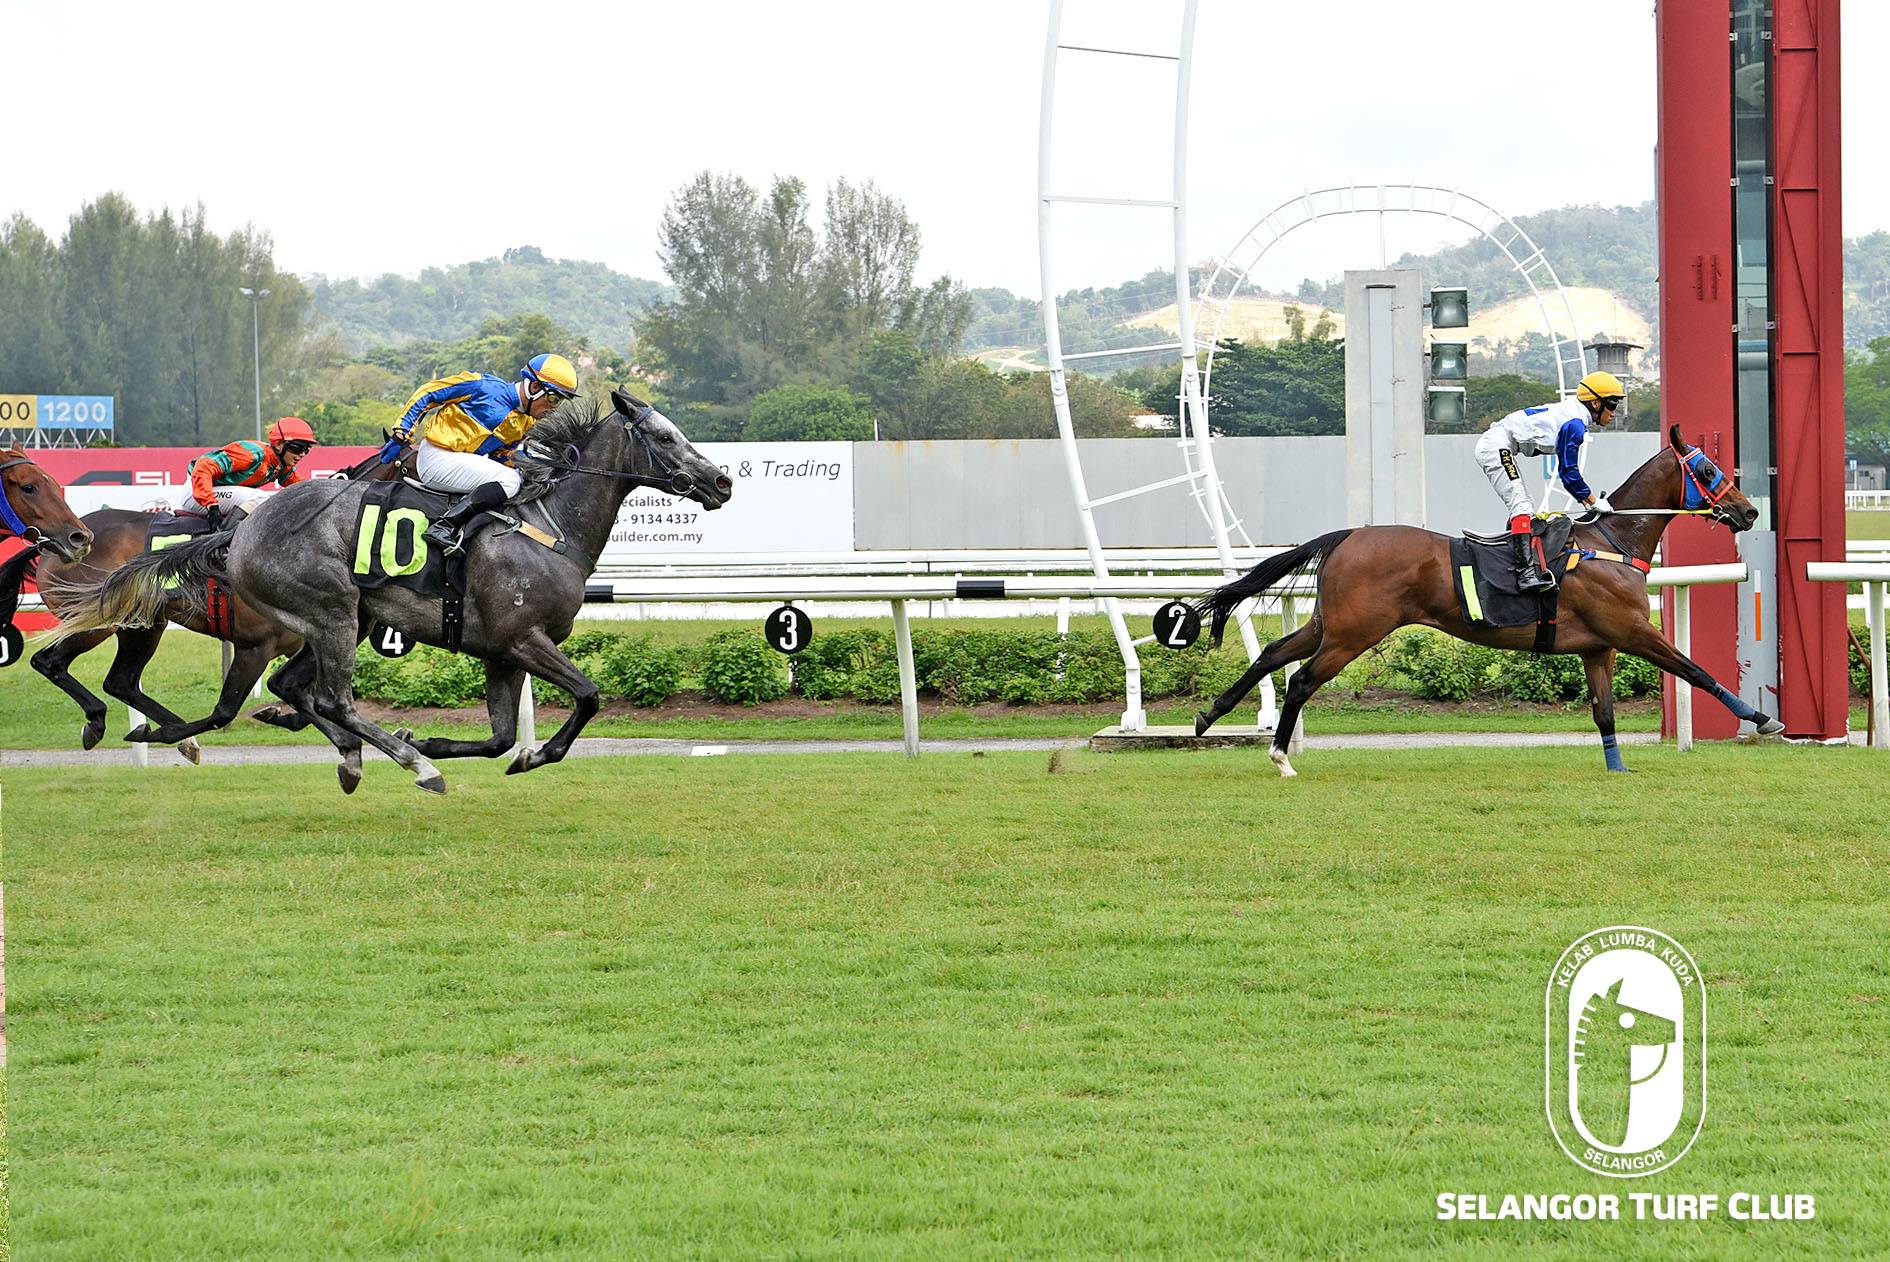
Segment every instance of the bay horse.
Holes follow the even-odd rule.
[[[1467,625],[1455,594],[1448,536],[1409,526],[1370,526],[1334,531],[1270,559],[1194,603],[1197,613],[1212,617],[1213,641],[1219,645],[1228,618],[1238,606],[1307,567],[1317,574],[1317,601],[1310,621],[1266,647],[1244,675],[1195,718],[1197,737],[1233,708],[1262,678],[1290,662],[1303,662],[1288,685],[1269,756],[1284,777],[1296,775],[1286,752],[1306,700],[1346,665],[1404,625],[1428,626],[1473,643],[1514,651],[1530,651],[1538,633],[1533,626],[1498,629]],[[1661,534],[1675,515],[1705,515],[1737,532],[1752,528],[1758,510],[1700,450],[1685,443],[1678,425],[1669,428],[1668,444],[1635,471],[1609,498],[1615,513],[1576,524],[1569,546],[1579,551],[1615,554],[1622,560],[1586,559],[1564,575],[1556,617],[1554,652],[1580,655],[1608,771],[1626,772],[1614,731],[1612,682],[1616,652],[1630,652],[1709,694],[1764,736],[1784,731],[1780,721],[1754,709],[1673,646],[1651,622],[1645,576]]]
[[[70,673],[74,661],[108,639],[117,638],[115,654],[102,685],[107,695],[154,718],[124,735],[127,741],[172,744],[193,764],[201,761],[195,736],[230,724],[272,660],[293,655],[302,647],[302,638],[260,616],[239,598],[231,595],[222,609],[195,611],[187,601],[173,600],[165,617],[147,625],[104,627],[58,639],[32,657],[33,668],[77,702],[86,718],[80,736],[82,749],[92,750],[104,736],[107,706]],[[213,711],[199,720],[184,720],[143,691],[141,677],[171,622],[232,645],[232,658]],[[63,618],[74,592],[96,584],[133,558],[145,554],[150,513],[105,508],[82,518],[94,541],[89,555],[41,566],[37,577],[49,611]],[[253,711],[255,719],[294,730],[307,726],[309,718],[279,702]],[[398,476],[405,464],[381,464],[377,453],[337,476],[373,480]],[[0,606],[17,595],[26,571],[0,566]]]
[[[535,494],[515,500],[521,528],[485,530],[468,540],[460,650],[485,661],[492,736],[482,741],[424,738],[387,731],[358,714],[352,688],[355,651],[371,623],[398,629],[412,642],[443,643],[441,602],[394,584],[363,589],[354,582],[354,557],[368,489],[364,482],[335,479],[297,483],[258,505],[241,528],[134,558],[104,580],[72,592],[73,603],[56,636],[81,636],[96,628],[153,624],[179,598],[202,614],[207,579],[216,579],[264,617],[303,638],[303,648],[269,678],[269,688],[311,720],[342,754],[338,774],[344,793],[360,783],[362,741],[372,743],[413,774],[420,788],[443,794],[446,782],[430,759],[500,755],[514,746],[520,688],[528,674],[556,685],[574,697],[571,715],[542,747],[520,750],[506,769],[509,775],[561,760],[599,706],[599,688],[559,650],[583,605],[586,583],[615,525],[620,505],[634,486],[656,487],[716,511],[732,497],[732,482],[661,413],[618,389],[607,412],[592,398],[571,399],[535,427],[516,457]]]

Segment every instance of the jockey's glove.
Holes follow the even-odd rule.
[[[1595,500],[1586,508],[1589,514],[1597,516],[1614,512],[1610,502],[1606,497],[1598,495]]]
[[[393,463],[397,461],[408,444],[409,440],[407,434],[400,432],[396,432],[383,447],[379,454],[379,462],[383,464]]]

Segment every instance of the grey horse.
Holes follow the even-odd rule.
[[[445,780],[430,759],[501,755],[515,743],[520,688],[526,674],[552,683],[574,697],[573,713],[541,748],[520,750],[506,770],[517,774],[561,759],[598,708],[598,687],[559,650],[582,606],[587,582],[630,489],[645,485],[690,498],[712,512],[729,501],[733,487],[725,471],[711,462],[662,413],[616,389],[607,413],[591,398],[573,399],[533,429],[517,460],[529,483],[513,510],[532,531],[484,530],[468,543],[461,650],[486,662],[486,697],[494,734],[485,740],[418,739],[384,730],[358,713],[351,687],[356,648],[371,623],[393,628],[417,642],[441,643],[441,605],[398,585],[361,589],[354,582],[357,524],[371,483],[323,479],[286,488],[255,509],[241,529],[137,558],[91,588],[78,590],[62,619],[59,636],[79,635],[91,626],[151,625],[180,597],[202,601],[206,577],[226,582],[249,607],[304,638],[304,647],[270,677],[269,688],[308,717],[341,751],[338,774],[345,793],[360,784],[362,741],[372,743],[414,774],[420,788],[444,793]],[[530,537],[532,533],[564,540],[562,553]]]

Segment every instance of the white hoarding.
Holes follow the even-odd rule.
[[[621,564],[638,557],[737,553],[848,552],[854,549],[853,445],[845,442],[776,443],[703,443],[699,450],[729,473],[735,487],[729,504],[711,514],[695,502],[650,489],[634,489],[625,500],[599,564]],[[143,511],[179,507],[192,502],[189,487],[165,480],[164,473],[141,473],[133,485],[87,485],[66,487],[67,501],[81,514],[107,507]]]
[[[845,442],[780,442],[776,443],[702,443],[699,449],[726,471],[735,485],[730,503],[711,514],[692,501],[645,489],[634,490],[625,501],[600,563],[609,565],[649,555],[814,552],[846,552],[854,550],[853,445]]]

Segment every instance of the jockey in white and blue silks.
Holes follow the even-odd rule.
[[[1574,398],[1513,412],[1493,423],[1476,444],[1476,458],[1498,495],[1504,500],[1509,516],[1509,529],[1516,555],[1520,587],[1527,592],[1556,587],[1539,540],[1532,541],[1531,524],[1534,508],[1521,479],[1515,456],[1554,454],[1558,460],[1560,481],[1575,501],[1603,514],[1612,510],[1610,504],[1588,486],[1579,469],[1580,453],[1589,425],[1610,426],[1626,394],[1619,380],[1607,372],[1594,372],[1581,379]]]

